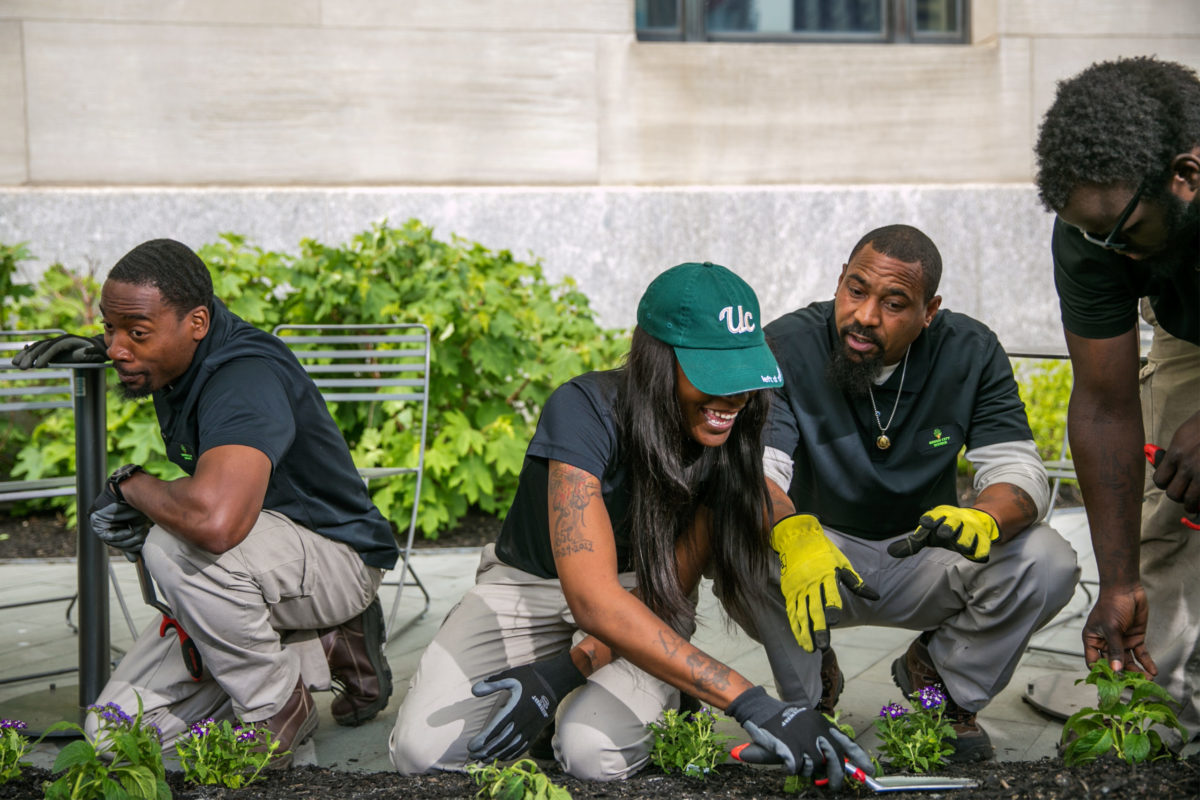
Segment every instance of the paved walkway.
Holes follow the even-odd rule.
[[[351,770],[389,770],[387,738],[419,656],[444,616],[472,582],[479,549],[416,550],[411,563],[434,597],[430,609],[390,643],[386,650],[395,677],[396,691],[388,708],[371,722],[357,729],[339,728],[329,715],[330,693],[317,695],[322,724],[312,739],[296,753],[297,762]],[[1035,637],[1034,644],[1047,649],[1027,651],[1011,683],[979,716],[997,747],[997,758],[1008,761],[1034,760],[1054,754],[1062,723],[1040,713],[1022,699],[1030,683],[1057,681],[1065,688],[1083,674],[1079,630],[1091,602],[1082,588],[1062,615]],[[871,723],[884,703],[902,699],[890,678],[890,663],[906,649],[914,634],[908,631],[863,627],[833,632],[833,642],[848,683],[839,705],[843,721],[853,725],[865,747],[874,747],[878,741]],[[78,642],[64,621],[65,602],[7,610],[0,620],[0,678],[73,666]],[[710,591],[702,591],[697,645],[756,682],[773,686],[765,655],[753,641],[725,625]],[[0,604],[71,593],[76,581],[74,560],[23,560],[0,563]],[[0,716],[11,717],[30,700],[41,707],[56,700],[69,705],[77,696],[77,678],[70,676],[0,686]],[[1075,547],[1080,556],[1085,581],[1097,576],[1082,510],[1070,509],[1055,513],[1052,523]],[[157,615],[141,603],[136,577],[131,565],[119,558],[112,562],[135,625],[149,624]],[[113,647],[126,649],[133,640],[114,594],[111,601]],[[397,620],[402,624],[420,609],[419,591],[405,588]],[[58,747],[47,743],[30,760],[48,768]],[[395,588],[382,590],[385,610],[389,609]],[[737,724],[726,722],[725,732],[745,738]]]

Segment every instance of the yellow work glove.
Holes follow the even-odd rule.
[[[779,555],[781,588],[790,625],[797,641],[805,651],[813,652],[815,646],[823,650],[829,647],[828,625],[839,622],[842,605],[838,582],[855,593],[869,599],[878,599],[878,594],[868,587],[839,549],[828,539],[816,517],[806,514],[796,514],[784,518],[774,525],[771,544]]]
[[[888,549],[889,554],[898,558],[910,556],[927,546],[935,546],[955,551],[972,561],[983,563],[989,560],[991,543],[999,538],[998,524],[990,514],[980,509],[941,505],[928,511],[921,517],[917,529],[906,537],[893,543]]]

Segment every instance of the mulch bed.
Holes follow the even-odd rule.
[[[1059,759],[952,766],[941,774],[977,779],[980,787],[949,792],[895,793],[898,797],[923,797],[962,800],[1079,800],[1083,798],[1153,798],[1157,800],[1195,800],[1200,794],[1200,756],[1183,761],[1165,760],[1134,766],[1108,758],[1090,765],[1066,768]],[[185,783],[178,772],[167,775],[175,797],[185,800],[247,799],[330,798],[389,800],[396,798],[469,798],[478,790],[466,775],[449,773],[407,778],[393,773],[345,773],[322,768],[306,767],[280,772],[239,792]],[[563,775],[556,767],[546,766],[547,775],[577,798],[761,798],[784,797],[814,798],[831,796],[826,790],[810,786],[798,794],[783,794],[784,776],[780,770],[727,765],[703,782],[664,774],[652,767],[625,781],[606,783],[579,781]],[[30,769],[18,780],[0,787],[0,800],[42,797],[42,782],[51,777],[43,770]],[[850,798],[874,796],[867,787],[847,788],[840,796]]]

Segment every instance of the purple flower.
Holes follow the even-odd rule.
[[[240,743],[251,742],[257,741],[256,732],[252,729],[243,729],[236,735],[236,741]]]
[[[212,732],[214,724],[213,718],[208,718],[194,723],[190,726],[190,730],[193,737],[198,738],[202,738]]]
[[[939,708],[945,703],[946,697],[942,690],[936,685],[932,685],[921,688],[918,694],[918,701],[924,710],[933,710]]]
[[[0,721],[0,730],[5,730],[9,729],[18,730],[24,730],[27,726],[23,721],[17,720],[4,719]]]
[[[103,706],[97,705],[88,706],[88,710],[97,713],[102,720],[114,725],[128,727],[132,727],[133,722],[133,718],[126,713],[115,703],[109,702]]]
[[[881,708],[880,717],[894,720],[904,716],[907,712],[906,708],[896,703],[891,703]]]

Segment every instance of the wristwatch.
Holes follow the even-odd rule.
[[[138,464],[127,464],[115,470],[108,478],[108,485],[118,500],[124,503],[126,501],[120,489],[120,484],[134,475],[139,472],[144,472],[144,468]]]

